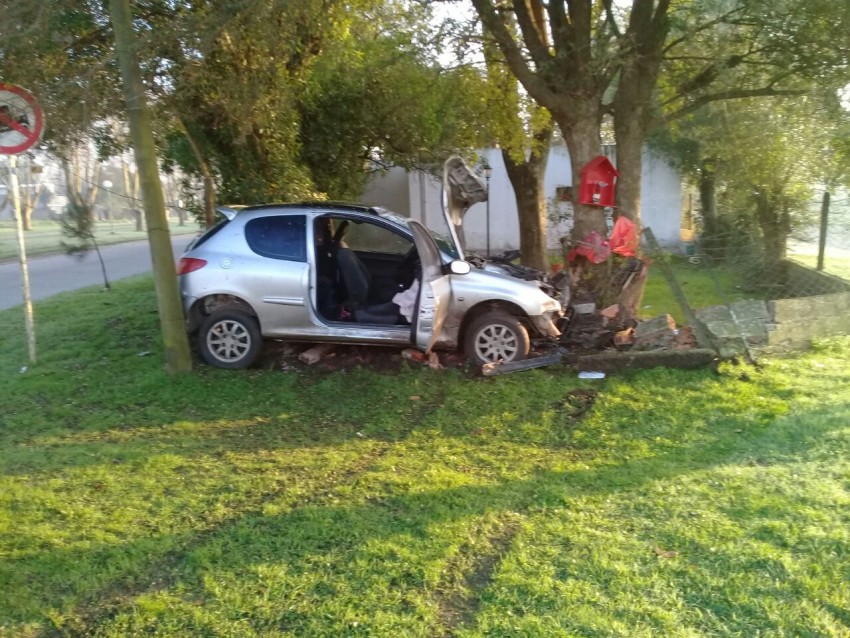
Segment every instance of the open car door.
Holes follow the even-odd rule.
[[[451,286],[449,276],[443,273],[441,254],[437,245],[425,227],[418,222],[410,220],[409,223],[421,264],[421,276],[416,316],[412,320],[412,337],[415,345],[426,352],[430,352],[439,335],[447,313],[451,292]]]

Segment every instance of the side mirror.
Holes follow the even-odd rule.
[[[463,275],[467,274],[471,271],[471,267],[469,263],[465,261],[461,260],[453,260],[449,265],[449,270],[451,274],[459,275]]]

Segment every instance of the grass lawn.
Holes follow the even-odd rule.
[[[824,271],[828,273],[845,279],[850,280],[850,258],[846,257],[842,257],[826,256],[824,260]],[[817,255],[801,253],[790,254],[790,258],[811,268],[816,268],[817,264]]]
[[[627,637],[849,636],[850,621],[850,339],[825,342],[815,352],[795,359],[768,360],[759,368],[726,364],[718,371],[641,371],[588,383],[567,368],[549,368],[482,380],[456,370],[436,372],[402,364],[385,373],[366,370],[284,372],[268,369],[233,372],[200,367],[192,374],[172,378],[164,374],[151,279],[119,281],[111,294],[87,290],[35,304],[40,362],[27,370],[20,308],[0,313],[0,415],[0,636],[462,637],[617,636]]]
[[[35,221],[31,230],[24,233],[27,253],[29,257],[61,252],[63,238],[59,222]],[[148,239],[145,231],[137,231],[133,221],[116,221],[112,224],[105,222],[98,222],[96,232],[96,239],[100,245],[104,245]],[[12,259],[18,259],[18,248],[15,224],[4,220],[0,225],[0,262]],[[171,234],[197,233],[199,226],[193,221],[187,222],[187,226],[179,226],[176,221],[172,221],[170,227]]]

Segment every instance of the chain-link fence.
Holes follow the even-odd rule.
[[[678,297],[695,311],[694,318],[705,335],[703,341],[725,356],[744,354],[754,359],[763,352],[793,351],[808,347],[817,338],[850,334],[850,279],[840,276],[850,261],[838,247],[822,251],[819,258],[818,247],[831,246],[827,241],[813,245],[802,241],[789,242],[791,250],[769,250],[763,237],[754,237],[742,232],[730,232],[723,234],[688,238],[684,245],[684,254],[672,257],[649,250],[650,257],[663,260],[660,265],[668,271],[672,286],[678,289]]]
[[[850,291],[850,280],[842,277],[845,260],[850,266],[850,258],[845,258],[838,249],[829,258],[824,260],[828,267],[817,269],[817,245],[813,249],[810,243],[793,242],[785,252],[766,249],[763,241],[741,233],[727,233],[720,235],[698,237],[692,242],[685,242],[685,254],[688,264],[696,270],[704,271],[715,283],[719,294],[760,299],[779,299],[804,297]]]

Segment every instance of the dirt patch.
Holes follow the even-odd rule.
[[[567,393],[562,401],[558,402],[557,406],[568,419],[572,421],[580,421],[585,415],[593,406],[598,395],[598,391],[590,388],[577,388]]]
[[[421,360],[407,358],[401,354],[411,348],[404,348],[361,345],[337,345],[317,362],[309,365],[299,360],[299,354],[317,345],[310,343],[296,343],[280,341],[270,341],[265,344],[256,367],[260,369],[299,373],[318,371],[335,371],[365,368],[378,373],[394,374],[405,367],[418,368],[429,368],[429,359],[423,355]],[[462,352],[439,351],[432,354],[438,365],[437,369],[454,369],[463,370],[475,376],[480,375],[480,369],[470,364]],[[529,358],[541,356],[552,351],[541,346],[532,349]]]

